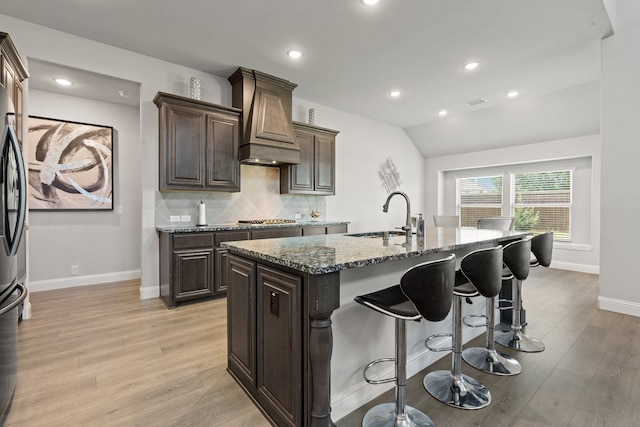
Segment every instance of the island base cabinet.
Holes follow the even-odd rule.
[[[257,270],[257,314],[257,341],[258,347],[257,388],[259,399],[263,401],[278,425],[301,425],[301,391],[302,385],[301,376],[302,372],[301,357],[300,287],[301,278],[258,265]]]
[[[274,423],[279,426],[303,426],[302,399],[303,376],[302,357],[301,289],[302,278],[229,254],[227,259],[228,265],[228,369]]]
[[[228,285],[227,294],[228,369],[246,390],[251,391],[255,389],[256,383],[256,352],[255,348],[256,334],[256,299],[255,294],[256,264],[230,254],[227,257],[227,281]]]

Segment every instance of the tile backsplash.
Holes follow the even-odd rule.
[[[156,192],[156,199],[155,222],[156,226],[163,226],[195,224],[198,218],[198,206],[202,200],[206,206],[207,224],[222,224],[233,223],[241,219],[256,219],[269,218],[296,219],[296,214],[301,214],[299,221],[306,221],[311,219],[310,214],[313,209],[321,213],[321,219],[326,219],[325,202],[325,196],[285,195],[280,195],[280,172],[278,168],[250,165],[241,165],[241,192],[235,193],[213,192]],[[184,216],[188,214],[191,218],[190,222],[173,223],[169,220],[171,216]]]

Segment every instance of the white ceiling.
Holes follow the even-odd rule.
[[[536,125],[517,129],[492,141],[483,141],[478,132],[484,128],[477,124],[464,133],[456,125],[471,118],[471,124],[483,118],[491,128],[505,110],[517,115],[516,103],[530,107],[538,104],[553,92],[566,93],[573,101],[570,106],[598,102],[597,88],[600,74],[600,40],[611,33],[611,25],[601,0],[384,0],[372,7],[367,7],[359,0],[228,0],[136,1],[114,0],[2,0],[2,14],[228,78],[238,66],[256,69],[296,83],[295,97],[393,124],[405,128],[425,157],[515,143],[537,138]],[[54,65],[30,60],[30,87],[44,90],[49,81],[37,81],[40,75]],[[591,118],[594,114],[590,109],[586,117],[578,117],[571,126],[581,127],[566,133],[584,133],[598,128]],[[302,59],[292,60],[285,54],[290,48],[303,51]],[[480,61],[480,67],[471,73],[462,68],[470,60]],[[488,101],[472,108],[464,102],[480,97]],[[515,89],[522,94],[515,100],[507,99],[506,92]],[[401,90],[401,96],[393,100],[388,94],[393,89]],[[441,109],[449,110],[449,116],[441,119],[437,113]]]

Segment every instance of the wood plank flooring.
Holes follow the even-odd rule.
[[[490,375],[475,369],[463,362],[462,371],[483,383],[492,393],[492,402],[488,407],[478,410],[463,410],[450,407],[434,399],[423,388],[422,379],[427,372],[440,369],[449,370],[451,366],[451,356],[445,357],[410,379],[407,388],[407,403],[428,414],[438,427],[469,426],[513,426],[517,427],[550,426],[614,426],[625,427],[640,426],[640,329],[640,318],[604,311],[597,309],[598,276],[539,267],[532,270],[528,280],[523,283],[523,298],[529,324],[526,333],[543,341],[547,349],[540,353],[521,353],[496,345],[497,350],[510,354],[520,361],[524,371],[519,375],[507,377]],[[337,422],[338,427],[360,425],[363,414],[375,404],[394,401],[392,390]],[[484,346],[484,336],[480,336],[465,346]]]
[[[20,323],[19,340],[20,361],[18,383],[12,408],[4,427],[45,426],[195,426],[269,426],[267,422],[226,371],[226,301],[222,299],[181,306],[168,311],[159,299],[140,300],[136,281],[35,293],[31,295],[33,317]],[[475,411],[458,410],[438,402],[425,392],[421,380],[428,370],[450,369],[450,357],[445,357],[408,381],[408,403],[427,413],[439,427],[460,426],[640,426],[640,318],[597,310],[598,276],[536,267],[522,288],[529,323],[527,333],[543,340],[548,348],[543,353],[529,354],[500,349],[515,356],[523,365],[523,373],[514,377],[498,377],[482,373],[464,364],[463,372],[481,381],[491,390],[493,401],[489,407]],[[370,404],[355,411],[337,422],[338,427],[360,426],[363,415],[369,407],[380,402],[393,400],[393,392],[387,392]],[[484,338],[480,336],[471,344],[481,346]],[[389,355],[393,355],[393,343],[389,343]]]
[[[4,426],[159,426],[270,426],[266,420],[226,371],[226,299],[221,299],[186,305],[168,311],[159,299],[139,300],[139,281],[31,293],[33,317],[21,322],[19,329],[19,376],[13,404]]]

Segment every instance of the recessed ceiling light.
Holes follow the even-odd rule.
[[[438,113],[439,116],[445,116],[449,113],[445,110],[440,110]]]
[[[126,98],[130,98],[132,94],[130,92],[122,90],[121,90],[118,92],[121,97]]]
[[[466,64],[465,64],[464,68],[467,70],[472,70],[476,69],[479,65],[479,62],[470,62]]]
[[[515,91],[511,91],[507,93],[507,96],[511,98],[514,98],[518,96],[519,94],[519,92],[514,90]]]
[[[287,53],[289,57],[296,59],[301,57],[302,55],[301,51],[295,50],[289,50]]]
[[[389,93],[389,95],[392,97],[399,97],[401,93],[397,90],[394,90]]]
[[[53,80],[60,85],[64,86],[68,86],[72,85],[72,82],[66,79],[60,78],[54,78]]]
[[[378,3],[380,1],[378,0],[362,0],[362,2],[366,5],[374,5]]]

